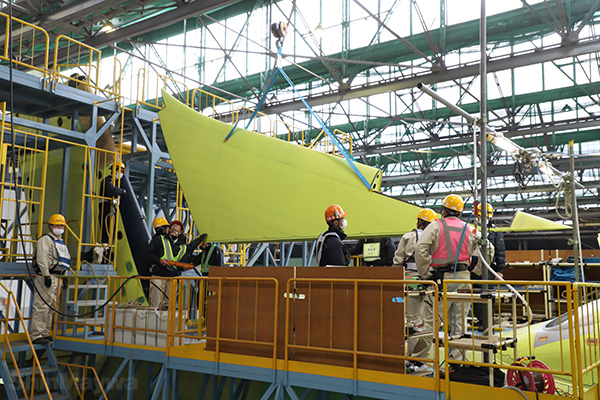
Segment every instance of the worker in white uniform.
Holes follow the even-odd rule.
[[[442,282],[449,279],[464,280],[470,280],[469,265],[477,247],[477,237],[473,234],[472,230],[466,223],[459,219],[464,208],[464,200],[456,194],[450,194],[444,200],[442,206],[442,217],[424,229],[416,245],[415,260],[420,278],[427,280],[431,279],[437,282],[440,292],[443,290]],[[445,315],[449,336],[461,336],[464,332],[466,316],[469,310],[469,304],[456,302],[448,302]],[[448,287],[448,291],[457,291],[463,289],[470,289],[469,284],[456,284]],[[454,348],[449,356],[453,359],[461,359],[461,352]],[[426,301],[424,306],[430,308],[427,315],[433,315],[433,302]],[[431,317],[430,321],[426,321],[427,325],[434,325]],[[440,299],[440,309],[442,304]]]
[[[426,327],[425,321],[426,317],[425,312],[431,312],[434,310],[428,308],[424,308],[424,302],[427,296],[423,293],[418,294],[413,293],[417,295],[407,296],[407,321],[409,329],[408,352],[410,356],[418,358],[429,358],[433,336],[433,331],[432,327]],[[415,254],[416,244],[424,229],[431,223],[437,220],[436,213],[431,209],[425,208],[420,210],[417,216],[417,228],[403,235],[398,244],[398,247],[394,255],[393,266],[403,266],[405,269],[405,275],[406,279],[419,279],[419,275],[415,261]],[[411,372],[423,372],[431,368],[419,361],[407,361],[407,369]],[[433,321],[433,315],[429,315],[428,319]],[[410,335],[416,335],[411,338]]]
[[[59,277],[65,273],[70,268],[71,256],[65,243],[62,239],[66,224],[65,217],[59,214],[54,214],[48,219],[49,233],[42,235],[37,242],[34,264],[35,275],[34,280],[34,294],[32,318],[30,328],[30,336],[34,344],[48,344],[52,339],[50,333],[52,326],[52,308],[56,309],[56,300]]]

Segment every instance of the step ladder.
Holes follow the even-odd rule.
[[[0,363],[0,373],[8,399],[12,400],[31,399],[47,399],[62,400],[71,399],[63,373],[60,371],[55,354],[49,345],[32,345],[27,341],[12,341],[8,348],[6,344],[0,345],[1,350],[6,352],[6,356]],[[37,355],[40,364],[39,368],[34,361],[33,352]],[[44,383],[44,379],[47,385],[48,391]]]
[[[80,283],[76,285],[71,283],[67,286],[65,296],[63,296],[65,303],[63,309],[67,310],[67,314],[77,316],[71,317],[61,316],[60,331],[61,335],[67,335],[68,330],[73,336],[89,339],[95,336],[100,337],[103,333],[103,329],[80,324],[93,324],[104,325],[106,320],[106,307],[99,308],[106,303],[108,296],[108,285],[100,283],[97,279],[91,279],[86,283]],[[92,309],[98,309],[92,314],[84,316],[78,316],[92,310]]]

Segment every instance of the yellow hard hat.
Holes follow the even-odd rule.
[[[54,214],[49,218],[48,223],[52,225],[66,225],[66,221],[63,215],[59,214]]]
[[[117,171],[122,170],[124,173],[125,169],[125,164],[120,161],[114,162],[115,168]]]
[[[424,208],[418,213],[417,218],[431,223],[437,220],[436,212],[429,208]]]
[[[163,226],[167,226],[169,225],[168,221],[164,218],[163,217],[159,217],[153,220],[153,228],[155,229]]]
[[[462,212],[464,208],[464,203],[463,199],[459,196],[454,194],[453,194],[446,196],[446,197],[443,202],[443,207],[450,209],[455,211]]]
[[[488,202],[486,207],[487,209],[487,214],[488,218],[492,216],[494,211],[492,205],[489,203]],[[482,203],[478,204],[477,209],[480,215],[481,213],[481,204]]]

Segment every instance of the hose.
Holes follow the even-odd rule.
[[[517,325],[518,327],[527,325],[532,322],[533,313],[528,303],[522,295],[511,285],[505,283],[505,286],[517,296],[524,304],[527,308],[528,316],[528,321],[529,322]],[[480,257],[480,259],[488,270],[490,272],[495,276],[498,281],[504,281],[503,277],[501,276],[495,271],[490,266],[485,259],[485,257]]]
[[[503,386],[502,389],[510,389],[515,391],[522,395],[526,400],[529,400],[529,397],[520,389],[516,387],[512,386],[505,385],[507,386]]]

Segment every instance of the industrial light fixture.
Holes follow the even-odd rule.
[[[499,148],[507,152],[512,156],[514,156],[522,151],[523,149],[511,140],[507,138],[501,133],[493,132],[495,133],[487,132],[487,140],[492,143]]]
[[[114,25],[111,21],[106,21],[104,25],[101,27],[100,32],[103,33],[109,33],[115,31],[116,29]]]
[[[322,26],[320,22],[315,29],[313,31],[313,35],[317,38],[319,39],[322,38],[324,31],[323,27]]]

